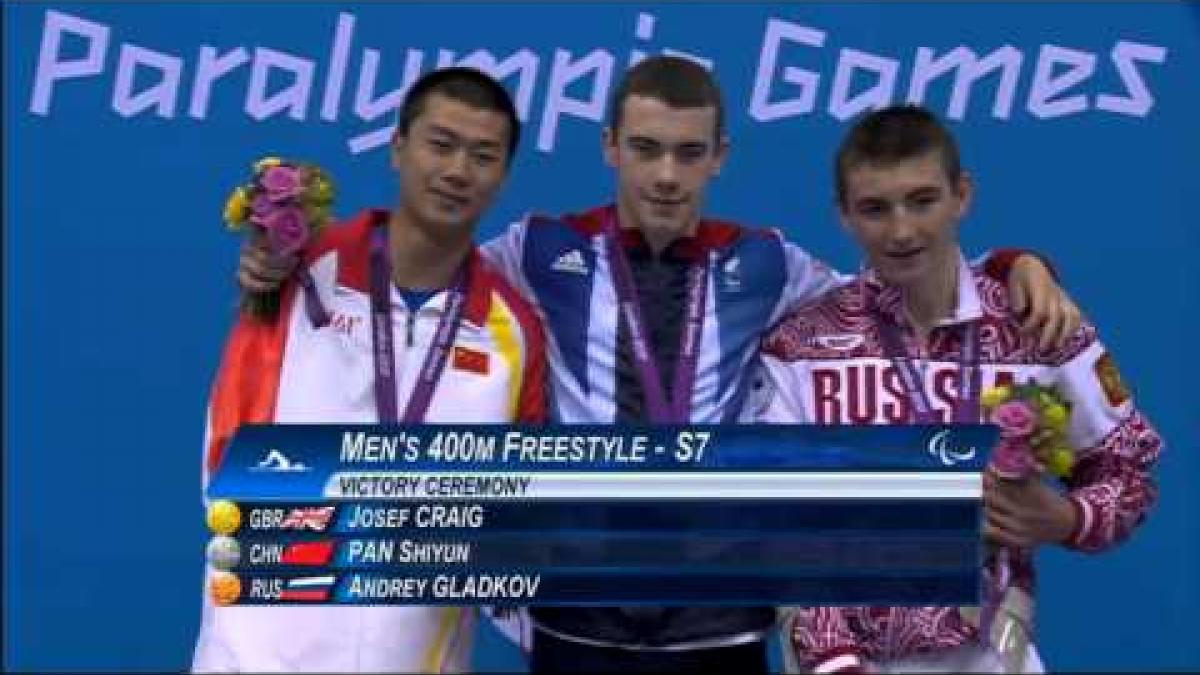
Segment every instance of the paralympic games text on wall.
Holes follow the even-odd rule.
[[[386,145],[392,131],[395,113],[408,86],[427,69],[467,64],[489,72],[512,87],[521,118],[529,121],[536,86],[546,87],[535,144],[539,152],[554,152],[560,121],[568,117],[599,124],[619,60],[612,50],[599,47],[555,48],[552,56],[523,47],[502,58],[482,47],[464,55],[442,48],[429,64],[424,50],[408,49],[404,53],[402,82],[380,94],[378,76],[381,61],[400,58],[365,46],[354,56],[356,14],[341,12],[334,23],[326,61],[260,46],[200,44],[193,49],[156,50],[123,40],[118,28],[60,11],[46,10],[29,107],[33,115],[51,116],[55,91],[87,78],[112,77],[110,109],[127,120],[151,114],[172,120],[185,102],[189,118],[205,120],[214,88],[234,84],[221,81],[249,67],[243,112],[257,122],[284,115],[295,122],[308,122],[315,100],[318,65],[325,71],[319,102],[320,121],[338,123],[345,91],[353,83],[352,114],[369,129],[346,140],[349,152],[357,154]],[[984,81],[994,83],[991,116],[1005,121],[1013,117],[1019,81],[1031,78],[1022,112],[1037,120],[1094,112],[1136,118],[1149,116],[1156,102],[1146,74],[1167,61],[1168,49],[1156,45],[1118,39],[1104,56],[1051,43],[1023,51],[1008,43],[984,54],[964,44],[945,52],[917,45],[908,60],[849,47],[835,48],[827,31],[784,19],[769,18],[763,31],[751,91],[729,93],[749,100],[745,111],[756,123],[772,123],[822,112],[841,121],[893,100],[924,102],[934,84],[948,82],[951,91],[944,114],[951,119],[962,119],[968,114],[970,97]],[[1087,91],[1099,68],[1113,69],[1121,85],[1114,91]],[[652,41],[657,17],[643,11],[637,15],[634,38],[641,43]],[[698,53],[663,48],[656,51],[685,55],[713,69],[715,61]],[[70,58],[63,44],[71,39],[87,44],[83,57]],[[645,57],[648,51],[634,46],[621,65],[627,67]],[[268,83],[282,79],[289,83],[272,93]],[[871,80],[870,87],[854,91],[854,81]],[[818,94],[827,91],[825,108],[818,110]],[[137,89],[134,82],[150,78],[153,84]],[[358,66],[357,78],[349,77],[352,64]],[[185,82],[184,71],[194,74]]]

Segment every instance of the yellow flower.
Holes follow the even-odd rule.
[[[302,206],[309,224],[311,230],[318,230],[322,228],[327,224],[331,217],[330,210],[326,207],[316,205],[312,203],[306,203]]]
[[[1054,405],[1059,405],[1059,400],[1049,392],[1043,390],[1037,392],[1037,403],[1039,407],[1044,409]]]
[[[981,403],[983,407],[989,409],[994,408],[1010,400],[1012,393],[1012,388],[1006,384],[1001,386],[989,387],[984,390],[981,396]]]
[[[1062,432],[1066,430],[1068,425],[1069,415],[1066,407],[1058,403],[1053,403],[1043,408],[1042,413],[1043,419],[1046,426],[1057,431]]]
[[[1056,476],[1061,477],[1065,477],[1069,476],[1072,470],[1074,461],[1074,456],[1071,450],[1066,448],[1060,447],[1053,452],[1046,463],[1047,469]]]
[[[1052,450],[1065,444],[1066,440],[1063,434],[1053,429],[1042,427],[1035,432],[1030,442],[1040,455],[1048,457]]]
[[[267,156],[255,163],[254,168],[254,172],[259,172],[271,167],[280,165],[283,161],[279,158],[274,156]]]
[[[224,210],[224,219],[227,223],[230,229],[236,230],[240,228],[241,224],[245,221],[250,205],[250,201],[248,195],[243,187],[236,188],[226,202]]]
[[[319,177],[314,180],[309,189],[310,198],[315,202],[322,205],[328,204],[332,202],[334,197],[334,189],[332,183],[323,178]]]

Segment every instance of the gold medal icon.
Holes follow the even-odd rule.
[[[217,500],[210,505],[207,515],[207,524],[214,533],[221,535],[230,535],[237,530],[241,522],[241,512],[234,502],[226,500]]]
[[[225,572],[216,572],[211,576],[210,587],[210,592],[214,603],[219,606],[227,606],[236,602],[241,595],[241,584],[239,579],[236,575]]]

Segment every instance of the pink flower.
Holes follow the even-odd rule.
[[[262,225],[266,231],[268,241],[273,252],[279,256],[287,256],[293,254],[305,245],[309,237],[308,223],[303,210],[295,207],[284,207],[271,212],[263,218]]]
[[[992,412],[991,421],[1000,427],[1001,437],[1006,439],[1030,436],[1036,428],[1038,419],[1035,411],[1029,404],[1021,400],[1015,400],[1000,405]]]
[[[253,214],[264,218],[269,212],[275,208],[274,204],[268,196],[264,192],[260,192],[251,200],[251,210]]]
[[[1032,449],[1024,440],[1015,438],[1003,438],[991,456],[991,468],[1000,478],[1012,480],[1019,480],[1027,478],[1036,472],[1036,468]]]
[[[262,175],[261,184],[270,200],[277,203],[285,201],[299,195],[303,189],[303,184],[297,170],[289,166],[280,165],[268,168]]]

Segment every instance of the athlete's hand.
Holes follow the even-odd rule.
[[[1041,260],[1031,254],[1022,254],[1014,263],[1009,278],[1009,292],[1015,314],[1020,318],[1023,331],[1038,337],[1040,351],[1047,351],[1053,347],[1063,345],[1079,328],[1082,318],[1080,309],[1055,280]]]
[[[1032,548],[1042,544],[1065,542],[1075,530],[1077,518],[1075,508],[1070,499],[1046,483],[1040,475],[1021,480],[1000,479],[990,470],[983,473],[983,498],[986,520],[984,532],[986,538],[998,544],[1020,548]]]
[[[300,260],[295,254],[283,257],[276,256],[270,251],[265,237],[253,237],[246,240],[242,247],[237,276],[238,282],[244,293],[263,293],[277,290],[294,270]]]

